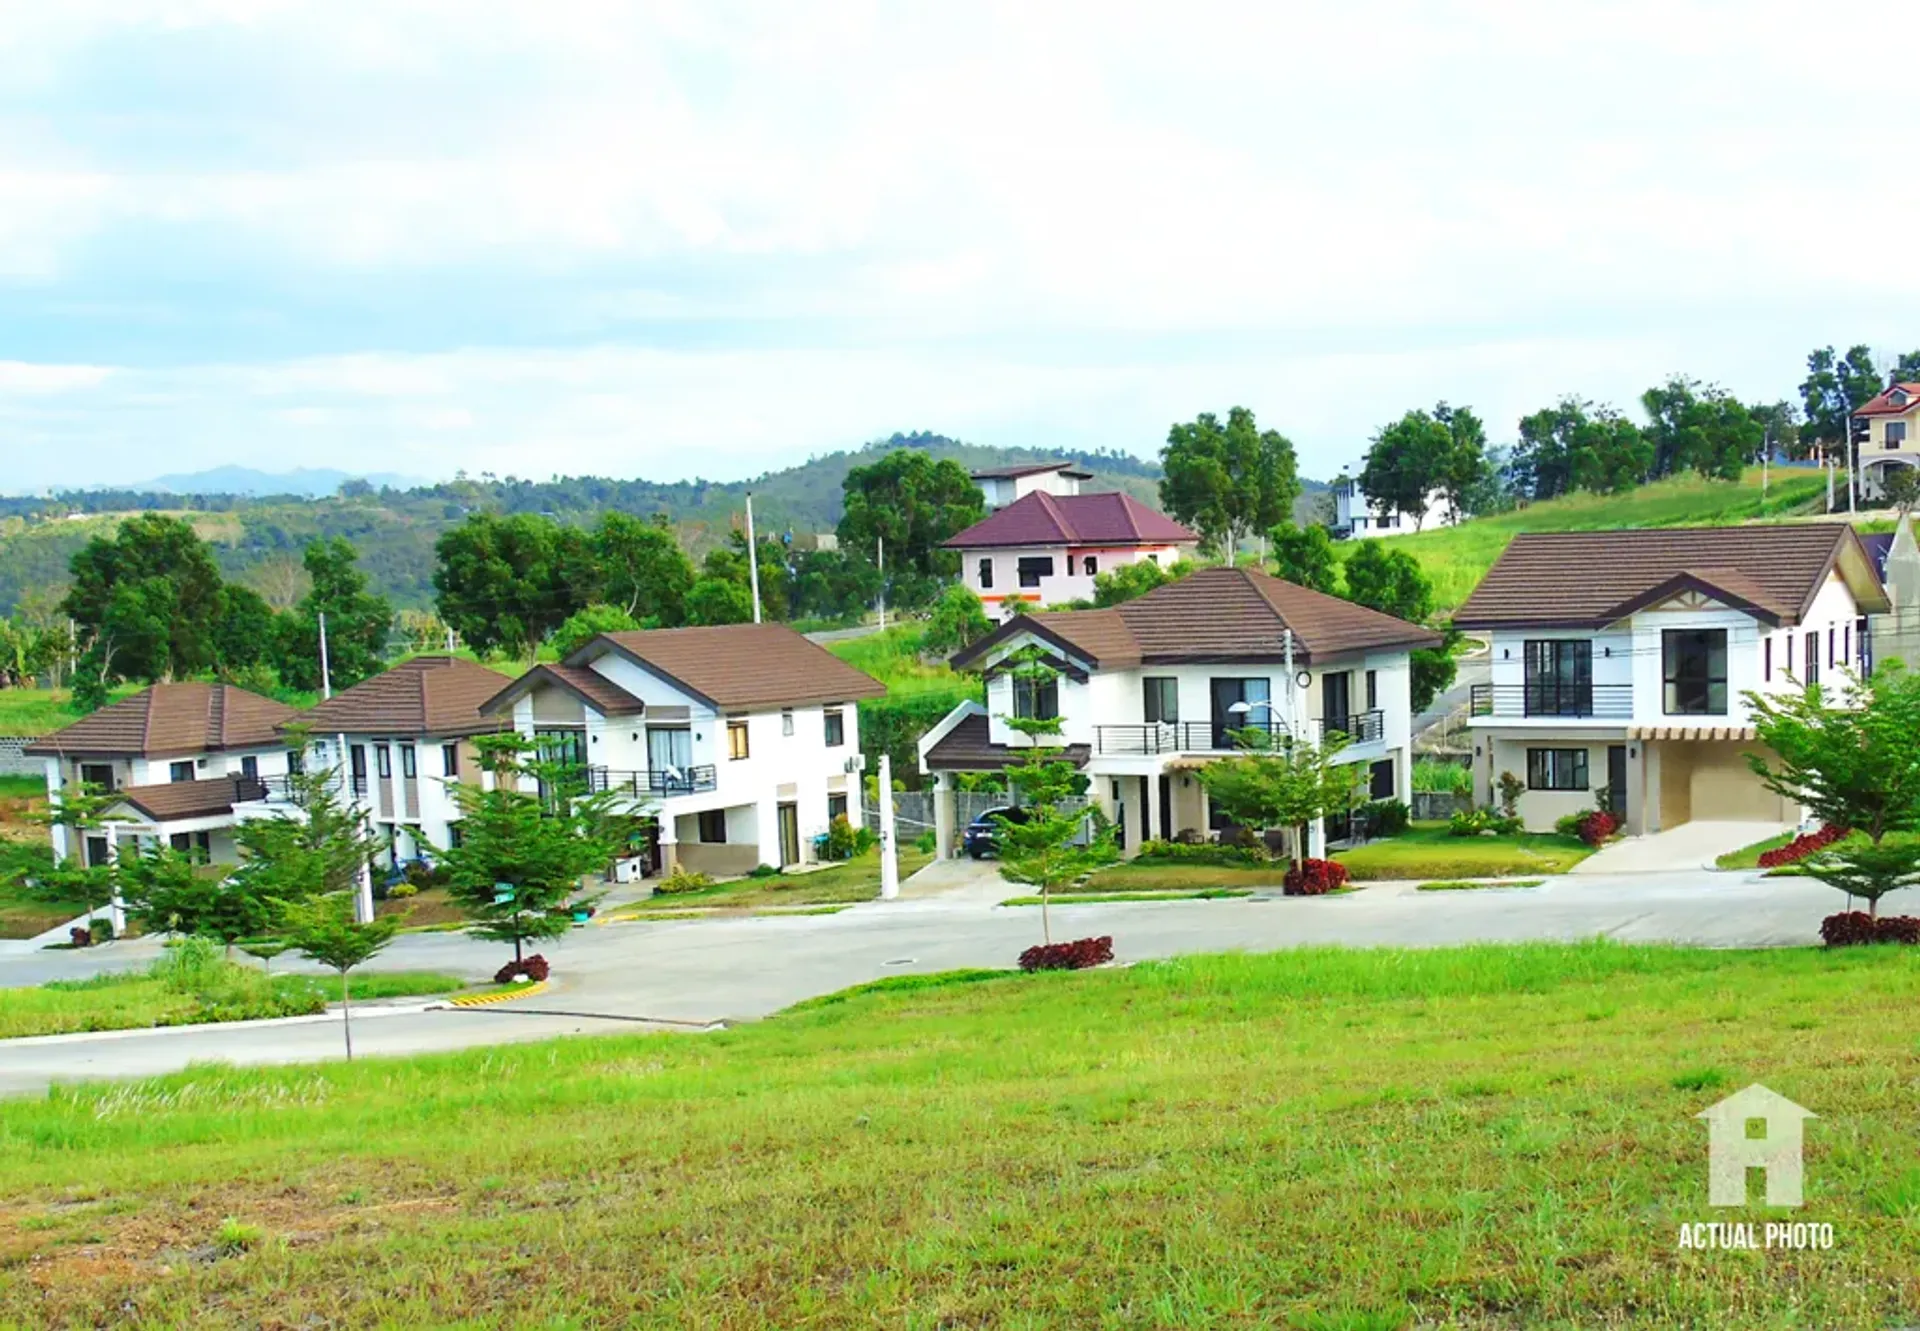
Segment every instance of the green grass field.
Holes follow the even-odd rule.
[[[1544,880],[1538,879],[1513,879],[1489,882],[1485,881],[1446,880],[1425,882],[1418,885],[1417,890],[1423,892],[1464,891],[1483,889],[1526,889],[1540,886]]]
[[[1444,615],[1464,601],[1517,532],[1600,529],[1610,527],[1656,527],[1724,525],[1814,511],[1824,496],[1824,480],[1814,472],[1773,470],[1767,493],[1762,495],[1759,469],[1753,468],[1740,483],[1710,481],[1691,476],[1657,482],[1622,495],[1578,495],[1533,504],[1513,512],[1475,519],[1461,525],[1384,539],[1395,548],[1408,550],[1418,558],[1434,584],[1437,609]],[[1338,548],[1343,554],[1355,547],[1343,543]]]
[[[1102,893],[1197,891],[1223,888],[1236,889],[1280,888],[1288,866],[1284,861],[1258,866],[1133,860],[1115,864],[1094,873],[1084,886],[1084,891]]]
[[[841,659],[887,684],[890,697],[899,697],[925,693],[962,693],[972,688],[970,679],[951,670],[942,662],[925,659],[922,655],[922,625],[909,623],[890,627],[884,632],[828,643],[828,650]]]
[[[1575,837],[1528,833],[1496,837],[1453,837],[1442,823],[1415,823],[1407,833],[1332,853],[1356,881],[1387,879],[1453,880],[1562,873],[1594,852]]]
[[[783,906],[820,906],[855,903],[878,898],[880,889],[879,851],[874,849],[843,863],[799,873],[728,880],[698,891],[653,896],[617,909],[614,917],[698,908],[753,909]],[[902,881],[931,861],[932,855],[904,846],[898,854],[899,875]]]
[[[1920,1213],[1909,1076],[1920,957],[1901,949],[1695,951],[1597,944],[1399,951],[1313,950],[1190,958],[1080,974],[913,976],[714,1035],[579,1038],[417,1059],[242,1070],[208,1067],[152,1082],[91,1084],[0,1105],[0,1304],[33,1325],[424,1325],[793,1327],[1876,1328],[1900,1323],[1920,1301],[1912,1238]],[[1703,1107],[1756,1080],[1810,1107],[1804,1210],[1709,1208]],[[1680,1251],[1679,1225],[1773,1218],[1833,1224],[1832,1251],[1756,1253]]]

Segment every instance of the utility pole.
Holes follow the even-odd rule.
[[[890,754],[883,752],[879,759],[878,792],[879,797],[878,808],[881,885],[881,899],[895,900],[899,894],[899,877]]]
[[[1294,664],[1294,633],[1289,626],[1284,631],[1284,666],[1286,674],[1287,722],[1290,740],[1298,740],[1299,734],[1298,703]]]
[[[750,490],[746,495],[746,530],[750,568],[750,578],[753,607],[753,621],[756,625],[762,622],[762,613],[755,530],[752,507],[752,496]]]
[[[876,537],[876,553],[877,566],[880,574],[878,606],[879,628],[884,633],[886,626],[886,610],[884,560],[884,537]]]
[[[323,700],[331,699],[330,670],[325,617],[324,611],[318,611],[317,615],[318,631],[319,661],[321,676],[321,695]]]

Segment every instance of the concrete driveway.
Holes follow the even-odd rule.
[[[1673,872],[1713,868],[1718,857],[1792,829],[1792,824],[1699,820],[1647,836],[1625,838],[1601,849],[1569,871],[1575,875]]]

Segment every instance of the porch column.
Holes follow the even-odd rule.
[[[1645,742],[1628,738],[1629,757],[1626,766],[1627,776],[1626,789],[1623,794],[1627,822],[1626,831],[1629,835],[1643,835],[1647,829],[1645,754]]]
[[[1162,816],[1160,782],[1157,774],[1149,774],[1141,777],[1144,795],[1142,805],[1145,816],[1142,841],[1157,838],[1160,834]]]
[[[756,805],[757,847],[758,860],[760,864],[778,868],[780,862],[779,839],[778,799],[770,796],[761,799]]]
[[[1327,841],[1324,820],[1316,817],[1311,823],[1308,830],[1308,855],[1313,858],[1325,859],[1327,852]]]
[[[957,803],[954,779],[950,773],[936,773],[933,794],[934,825],[936,838],[936,858],[941,860],[952,859],[954,854],[955,826],[957,819]]]
[[[116,825],[109,821],[106,826],[109,865],[114,875],[111,898],[108,909],[108,919],[116,939],[124,934],[126,925],[124,907],[118,879],[119,845]]]
[[[673,815],[663,813],[656,815],[657,839],[660,861],[660,873],[664,875],[672,873],[677,866],[677,818]]]

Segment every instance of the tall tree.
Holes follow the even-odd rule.
[[[839,545],[852,557],[868,561],[876,559],[877,542],[883,540],[889,603],[898,605],[924,604],[958,571],[958,553],[941,549],[942,542],[984,517],[984,501],[979,488],[961,465],[951,459],[936,460],[917,449],[898,449],[867,466],[851,468],[843,483],[844,508],[837,530]]]
[[[72,580],[62,608],[74,620],[87,651],[83,670],[104,684],[120,677],[150,682],[190,676],[215,666],[215,627],[220,615],[222,580],[210,550],[187,522],[159,514],[145,513],[126,519],[112,535],[96,536],[73,555],[70,565]]]
[[[1493,476],[1484,424],[1470,408],[1452,406],[1443,400],[1434,407],[1433,418],[1447,429],[1451,442],[1437,480],[1437,486],[1447,503],[1451,520],[1457,522],[1470,513],[1478,512],[1487,495],[1487,488]]]
[[[1831,346],[1812,351],[1807,358],[1808,375],[1799,387],[1805,420],[1803,435],[1808,442],[1844,452],[1848,434],[1848,421],[1852,413],[1882,390],[1882,379],[1874,367],[1870,347],[1858,343],[1840,357]]]
[[[232,679],[239,674],[269,662],[273,654],[276,631],[276,616],[263,596],[243,584],[227,583],[220,588],[211,635],[213,665],[223,679]]]
[[[440,536],[435,545],[437,564],[433,577],[439,615],[477,652],[502,650],[526,657],[558,625],[595,598],[596,570],[587,555],[585,534],[573,529],[562,530],[552,519],[524,513],[506,517],[478,513]]]
[[[1789,458],[1803,456],[1799,410],[1793,403],[1783,400],[1773,402],[1749,404],[1748,410],[1761,429],[1763,451],[1770,457],[1782,455]]]
[[[1920,382],[1920,349],[1900,354],[1889,372],[1887,387],[1891,387],[1896,384]]]
[[[1642,431],[1612,409],[1570,396],[1553,407],[1529,415],[1519,422],[1520,438],[1509,465],[1517,485],[1533,500],[1551,499],[1578,490],[1612,493],[1630,489],[1646,479],[1652,464],[1652,449]]]
[[[279,621],[275,651],[276,667],[283,684],[310,692],[320,687],[319,616],[325,615],[330,682],[335,689],[348,688],[380,671],[394,616],[389,601],[369,591],[367,578],[357,565],[357,550],[343,536],[308,544],[301,561],[310,584],[308,592]]]
[[[1211,804],[1238,826],[1258,830],[1283,827],[1290,832],[1291,859],[1296,866],[1304,856],[1307,827],[1321,818],[1350,809],[1356,800],[1363,769],[1361,765],[1336,762],[1350,740],[1336,731],[1320,744],[1284,737],[1276,744],[1272,732],[1252,726],[1234,733],[1242,752],[1207,764],[1197,772]]]
[[[1094,606],[1103,608],[1115,606],[1137,598],[1187,575],[1193,567],[1189,561],[1181,560],[1165,567],[1152,560],[1144,559],[1114,566],[1097,574],[1095,578]]]
[[[693,584],[685,599],[687,624],[699,626],[734,624],[752,622],[751,593],[746,585],[727,577],[704,575]]]
[[[1173,425],[1161,453],[1164,476],[1160,484],[1161,503],[1173,517],[1196,528],[1210,547],[1230,561],[1243,538],[1266,531],[1289,516],[1300,489],[1294,445],[1276,430],[1259,430],[1252,410],[1234,406],[1224,424],[1212,413],[1202,413],[1192,422]]]
[[[993,627],[985,612],[981,599],[972,589],[957,583],[948,587],[935,604],[927,622],[923,637],[923,647],[926,651],[947,654],[955,652],[990,633]]]
[[[1646,390],[1640,401],[1650,423],[1645,436],[1652,450],[1651,475],[1659,477],[1690,470],[1706,477],[1731,481],[1738,480],[1747,464],[1759,454],[1766,440],[1766,425],[1748,408],[1716,386],[1702,384],[1684,375],[1674,375],[1664,384]]]
[[[1285,580],[1328,594],[1337,594],[1340,581],[1339,564],[1332,539],[1326,528],[1316,524],[1302,528],[1289,521],[1276,525],[1271,532],[1271,548],[1275,574]]]
[[[1454,449],[1454,436],[1447,426],[1425,410],[1413,410],[1376,433],[1357,479],[1371,506],[1380,514],[1399,513],[1411,518],[1417,532],[1426,517],[1429,496],[1440,488]]]
[[[1378,540],[1359,541],[1344,565],[1345,599],[1416,624],[1427,624],[1434,611],[1434,591],[1418,560],[1404,549],[1395,549]],[[1453,652],[1460,636],[1448,624],[1440,629],[1444,640],[1440,647],[1414,649],[1410,654],[1410,705],[1414,714],[1423,711],[1437,695],[1451,685],[1458,671]]]
[[[275,903],[275,907],[333,893],[354,891],[381,845],[367,829],[364,809],[342,793],[338,768],[310,768],[286,776],[288,803],[301,811],[298,816],[244,819],[236,823],[233,834],[241,863],[229,878],[236,889],[261,902]],[[289,735],[294,747],[305,748],[306,734],[297,730]],[[277,918],[255,928],[256,933],[271,932]]]
[[[595,603],[585,607],[571,616],[553,632],[548,641],[549,647],[563,660],[601,634],[627,631],[658,626],[650,621],[644,625],[618,606]]]
[[[664,628],[685,623],[685,599],[696,578],[693,566],[663,514],[644,520],[623,512],[609,511],[603,515],[593,536],[602,578],[601,592],[606,603],[619,608],[636,620],[650,619]]]

